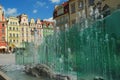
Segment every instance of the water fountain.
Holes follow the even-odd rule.
[[[34,30],[34,63],[37,64],[38,62],[38,55],[37,57],[38,53],[37,54],[38,51],[38,37],[37,32],[38,34],[36,27]]]
[[[77,24],[75,25],[71,28],[64,31],[60,31],[60,32],[54,34],[54,36],[46,38],[46,42],[42,43],[45,44],[47,41],[47,54],[49,54],[47,62],[51,64],[54,63],[54,71],[59,72],[63,74],[66,74],[71,75],[72,73],[72,76],[77,75],[77,80],[83,79],[88,80],[92,80],[97,78],[98,79],[113,80],[119,80],[119,74],[118,70],[120,70],[119,66],[119,56],[116,56],[120,53],[115,51],[117,51],[117,46],[119,46],[119,34],[120,34],[118,30],[119,28],[119,19],[120,15],[118,15],[120,12],[119,10],[104,19],[101,19],[97,21],[91,25],[88,26],[85,25],[86,23],[89,24],[88,22],[85,22],[85,24]],[[38,53],[41,53],[46,54],[46,48],[44,44],[42,47],[45,48],[40,50],[42,51]],[[80,26],[85,26],[87,27],[82,27],[85,28],[81,30]],[[114,29],[113,27],[114,25]],[[61,63],[62,62],[62,66]]]
[[[37,46],[37,51],[35,47],[35,53],[33,56],[34,50],[31,51],[31,54],[28,54],[31,49],[31,47],[28,47],[25,51],[21,52],[25,54],[23,55],[24,54],[17,55],[16,53],[16,58],[17,64],[22,64],[26,65],[27,64],[40,63],[45,64],[51,68],[56,74],[61,74],[70,76],[74,79],[71,80],[119,80],[120,78],[120,71],[119,73],[120,67],[120,54],[119,56],[120,50],[119,51],[120,47],[120,27],[119,29],[120,23],[119,24],[120,19],[120,10],[115,11],[112,15],[107,17],[103,19],[101,19],[91,24],[90,22],[78,23],[71,28],[67,28],[66,30],[56,32],[53,36],[49,36],[45,37],[41,45],[39,46]],[[18,75],[22,75],[22,76],[24,79],[21,80],[27,80],[31,78],[33,78],[30,80],[37,80],[39,79],[26,75],[22,71],[18,73],[18,72],[19,71],[15,70],[14,74],[9,74],[12,73],[8,71],[8,75],[12,76],[16,74],[18,74],[17,77],[22,78]],[[33,45],[35,44],[30,44],[27,46]],[[18,79],[14,77],[14,80]],[[84,25],[87,23],[89,25]],[[82,25],[82,30],[81,28]],[[114,29],[113,27],[114,25]]]

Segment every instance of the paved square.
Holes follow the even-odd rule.
[[[4,65],[15,64],[15,54],[0,54],[0,65]]]

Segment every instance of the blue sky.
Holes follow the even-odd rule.
[[[52,17],[53,16],[52,13],[53,15],[54,6],[58,4],[60,4],[65,1],[68,1],[66,0],[0,0],[0,3],[4,8],[6,16],[14,16],[19,15],[23,13],[27,14],[30,20],[32,18],[36,19],[39,18],[42,20],[45,19],[48,19]]]

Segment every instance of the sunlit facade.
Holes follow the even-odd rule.
[[[7,20],[7,35],[6,33],[7,37],[7,41],[9,46],[9,48],[13,48],[17,47],[20,48],[21,47],[20,44],[20,29],[19,22],[18,18],[14,17],[9,17]]]
[[[25,43],[27,42],[31,42],[30,30],[29,25],[28,16],[25,14],[20,14],[22,15],[18,16],[20,27],[20,39],[21,47],[25,47]]]

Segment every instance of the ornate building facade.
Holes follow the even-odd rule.
[[[7,48],[6,35],[6,23],[3,10],[3,8],[0,4],[0,52],[6,52]]]
[[[16,47],[20,48],[21,47],[20,44],[20,32],[19,19],[15,17],[9,17],[7,20],[7,35],[6,33],[8,45],[9,46],[9,50],[11,50],[11,49]]]
[[[29,25],[28,16],[26,14],[22,14],[18,16],[20,27],[20,40],[21,38],[20,42],[22,47],[25,47],[25,43],[27,42],[31,42],[31,38]]]

